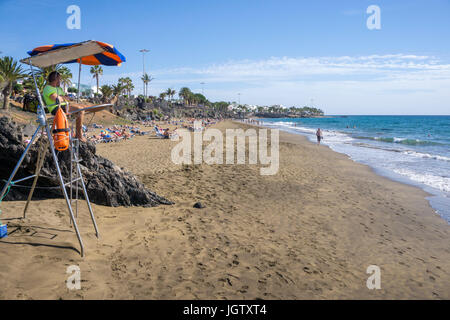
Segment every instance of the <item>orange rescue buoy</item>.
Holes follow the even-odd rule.
[[[59,151],[63,151],[67,150],[69,146],[69,142],[70,130],[68,125],[68,121],[66,115],[60,106],[56,113],[53,121],[52,130],[52,135],[54,143],[55,149]]]

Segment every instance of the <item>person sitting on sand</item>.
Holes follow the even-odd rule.
[[[123,128],[121,134],[122,137],[124,137],[124,139],[129,139],[131,136],[131,134],[127,133],[125,128]]]
[[[322,139],[323,139],[322,132],[320,128],[318,128],[316,132],[317,142],[319,145]]]
[[[88,138],[88,141],[95,143],[97,143],[102,139],[100,135],[98,136],[94,134],[94,135]]]
[[[163,135],[165,139],[169,139],[170,137],[170,135],[169,128],[166,128],[163,133]]]
[[[43,99],[49,112],[54,116],[59,107],[58,103],[60,103],[62,108],[64,112],[71,112],[79,110],[87,106],[71,102],[69,98],[60,86],[61,82],[61,77],[59,73],[53,70],[49,75],[45,86],[43,90]],[[82,134],[82,127],[84,116],[84,111],[78,113],[76,123],[76,136],[80,141],[85,142],[86,140]]]

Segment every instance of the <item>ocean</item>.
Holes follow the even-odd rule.
[[[401,182],[410,184],[420,187],[432,195],[427,199],[438,214],[450,223],[450,116],[330,116],[323,118],[308,118],[294,119],[290,118],[274,119],[262,119],[265,126],[307,136],[312,141],[316,141],[315,133],[318,127],[322,129],[324,138],[322,143],[329,146],[332,150],[348,155],[353,160],[370,166],[379,174]]]

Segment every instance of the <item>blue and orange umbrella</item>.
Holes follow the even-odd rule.
[[[66,48],[83,45],[89,43],[96,43],[104,50],[101,52],[96,54],[85,56],[81,58],[76,59],[67,61],[62,61],[59,63],[78,63],[86,65],[97,65],[116,66],[120,66],[122,62],[126,62],[126,58],[113,46],[107,43],[96,41],[91,40],[86,42],[76,43],[58,44],[50,45],[46,45],[38,47],[28,52],[31,57],[45,53]]]

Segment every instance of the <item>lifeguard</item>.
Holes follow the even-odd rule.
[[[43,99],[46,106],[48,110],[51,114],[55,115],[60,105],[65,113],[72,112],[82,109],[88,106],[87,104],[83,105],[71,101],[60,86],[60,82],[61,78],[59,72],[54,71],[49,74],[46,85],[43,91]],[[84,118],[84,111],[77,112],[76,129],[76,138],[83,142],[86,142],[86,140],[82,135],[82,126]]]

